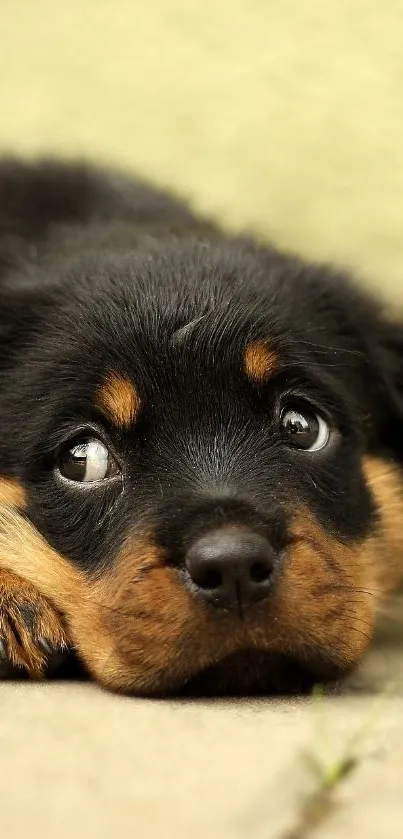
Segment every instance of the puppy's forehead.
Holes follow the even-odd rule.
[[[264,386],[274,378],[281,368],[281,342],[272,332],[269,323],[263,323],[244,307],[233,304],[200,311],[190,309],[186,314],[158,311],[153,319],[138,317],[134,330],[120,334],[118,329],[109,340],[107,332],[104,336],[104,347],[109,351],[103,358],[103,375],[96,394],[96,405],[114,424],[123,428],[134,424],[144,407],[168,405],[170,410],[177,404],[195,399],[215,401],[233,394],[234,398],[241,395],[244,386]],[[120,341],[116,352],[116,335]]]
[[[97,389],[95,398],[96,406],[107,418],[114,425],[122,429],[126,429],[135,424],[139,416],[143,403],[139,386],[136,382],[136,370],[129,375],[115,370],[111,370],[106,373]],[[277,354],[271,346],[269,340],[251,340],[237,354],[236,362],[241,376],[253,384],[262,385],[266,384],[276,372],[278,359]],[[177,347],[185,341],[187,336],[199,319],[183,326],[173,334],[171,341],[173,356]],[[189,375],[196,373],[196,377],[202,382],[207,370],[203,367],[203,357],[201,353],[198,358],[189,358],[187,368]],[[225,359],[216,358],[215,363],[216,370],[209,371],[226,377]],[[172,386],[175,372],[175,364],[173,364],[173,375],[169,376],[169,370],[165,378],[165,390],[169,391]],[[181,364],[180,377],[181,385],[186,389],[186,374],[183,378],[183,372],[187,370]],[[147,394],[155,400],[158,393]],[[162,393],[160,388],[160,398]]]

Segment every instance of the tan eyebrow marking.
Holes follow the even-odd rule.
[[[126,378],[118,374],[112,373],[106,377],[104,382],[98,391],[97,398],[97,405],[106,416],[116,425],[120,427],[127,427],[134,423],[137,418],[141,404],[140,398],[133,384]]]
[[[244,362],[246,374],[251,380],[259,384],[263,384],[268,381],[275,371],[277,364],[277,357],[275,352],[270,349],[266,341],[261,340],[253,342],[247,346],[245,351]]]

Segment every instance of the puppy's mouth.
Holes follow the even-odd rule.
[[[345,670],[334,664],[315,657],[303,661],[292,656],[252,649],[244,649],[227,656],[219,662],[202,670],[187,680],[177,691],[172,691],[175,695],[187,697],[247,696],[274,696],[305,695],[310,693],[316,684],[336,683],[346,676]]]

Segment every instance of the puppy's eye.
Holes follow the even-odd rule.
[[[330,439],[330,429],[328,424],[320,415],[313,412],[304,407],[292,408],[283,409],[280,420],[281,429],[284,437],[291,446],[311,452],[316,452],[326,447]]]
[[[71,442],[64,447],[59,458],[59,470],[62,476],[72,481],[90,483],[104,480],[117,476],[120,472],[119,466],[105,445],[99,440],[95,438],[82,438],[72,444]]]

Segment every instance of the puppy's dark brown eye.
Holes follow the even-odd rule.
[[[312,452],[316,452],[324,448],[328,443],[330,439],[330,431],[328,423],[318,414],[301,407],[295,408],[291,407],[283,410],[280,420],[281,428],[283,435],[289,444],[297,448]]]
[[[91,483],[108,479],[117,476],[120,472],[118,464],[107,448],[101,441],[96,438],[82,438],[74,443],[70,443],[63,449],[59,458],[59,470],[62,476],[72,481],[86,483]]]

